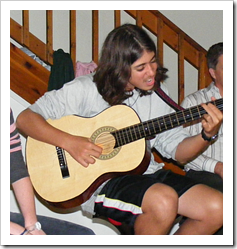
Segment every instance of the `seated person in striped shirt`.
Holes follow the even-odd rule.
[[[185,167],[186,175],[191,178],[210,186],[222,192],[223,192],[223,123],[219,130],[218,136],[214,137],[208,148],[199,156],[194,160],[186,164]],[[207,53],[207,62],[210,74],[213,80],[213,82],[206,88],[200,90],[194,93],[189,95],[183,100],[182,107],[187,108],[194,106],[210,101],[212,96],[218,99],[223,97],[223,43],[221,42],[210,47]],[[193,125],[185,127],[192,136],[198,134],[202,131],[202,124],[199,119],[198,122],[193,121]]]
[[[52,218],[39,215],[36,215],[33,187],[32,186],[24,161],[21,148],[21,142],[20,137],[15,125],[13,114],[10,108],[10,183],[11,183],[22,214],[18,213],[10,212],[10,234],[15,235],[46,235],[44,234],[53,235],[92,235],[95,233],[88,228],[69,222],[64,221]],[[42,224],[42,228],[45,230],[40,229]]]

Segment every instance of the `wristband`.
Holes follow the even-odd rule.
[[[218,138],[218,133],[211,137],[207,137],[205,133],[204,134],[204,129],[202,129],[201,134],[203,139],[206,141],[210,142]]]
[[[27,231],[26,227],[25,230],[19,235],[24,235]]]
[[[40,222],[36,222],[33,226],[30,226],[26,228],[27,232],[31,232],[35,230],[41,230],[41,226]]]

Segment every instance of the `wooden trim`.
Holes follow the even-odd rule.
[[[29,37],[30,43],[29,49],[35,54],[42,60],[47,63],[46,52],[46,44],[44,43],[39,39],[35,36],[33,34],[29,33]],[[11,20],[11,38],[13,39],[21,45],[24,46],[23,39],[23,31],[21,30],[24,28],[12,19]]]
[[[114,24],[115,28],[121,26],[121,10],[115,10],[114,13]]]
[[[23,98],[31,104],[33,103],[47,91],[48,82],[50,73],[47,69],[43,67],[37,62],[32,58],[15,46],[10,43],[10,89]]]
[[[71,10],[70,13],[70,52],[74,68],[75,71],[76,61],[76,10]]]
[[[199,58],[199,64],[198,79],[198,89],[206,88],[205,87],[205,75],[204,77],[205,71],[205,57],[203,53],[201,52],[200,51]]]
[[[23,10],[23,30],[22,28],[23,34],[23,43],[28,49],[30,45],[29,34],[29,10]]]
[[[180,34],[179,37],[178,55],[178,83],[179,81],[178,88],[178,104],[182,104],[181,103],[184,98],[184,38],[182,34]]]
[[[98,54],[99,54],[98,50],[99,44],[98,45],[99,36],[98,38],[99,33],[98,18],[99,15],[98,10],[93,10],[92,13],[92,58],[95,63],[98,64],[99,59],[98,58]]]
[[[136,10],[136,24],[137,26],[142,27],[143,22],[142,17],[142,11],[140,10]]]
[[[53,63],[53,11],[51,10],[47,10],[46,13],[46,17],[47,21],[46,26],[47,24],[47,33],[46,50],[46,57],[48,62],[52,65]]]
[[[11,18],[10,19],[10,37],[16,41],[20,44],[23,45],[23,32],[22,29],[24,28]]]
[[[157,20],[157,54],[158,60],[161,66],[163,66],[163,41],[164,43],[163,38],[163,20],[159,18]]]

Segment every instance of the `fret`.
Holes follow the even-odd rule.
[[[170,122],[172,129],[173,127],[173,123],[171,117],[171,115],[169,115]]]
[[[167,128],[165,118],[165,116],[163,116],[164,124],[166,130]]]
[[[129,129],[131,135],[131,139],[135,138],[134,137],[132,133],[132,128],[130,126]],[[135,137],[137,141],[137,137],[135,132]]]
[[[196,108],[199,114],[199,117],[201,117],[200,111],[198,107],[198,105]]]
[[[141,134],[140,130],[138,125],[137,124],[139,135],[139,139],[142,137]]]
[[[159,127],[159,131],[162,132],[164,130],[163,126],[164,128],[164,124],[162,116],[161,118],[159,118],[157,119]]]
[[[191,109],[189,109],[190,115],[192,122],[194,119],[194,118],[191,112]]]
[[[176,125],[177,121],[174,114],[170,114],[169,116],[170,120],[170,122],[173,129],[174,125]]]
[[[159,128],[160,133],[162,130],[161,125],[158,117],[157,120],[156,118]]]
[[[186,121],[190,122],[189,121],[193,120],[192,115],[190,107],[189,109],[187,109],[184,111],[186,114],[185,113]]]
[[[184,120],[183,118],[183,123],[186,122],[185,116],[183,110],[182,112],[183,116]]]
[[[149,121],[146,121],[146,128],[149,134],[148,133],[149,136],[153,134],[152,133],[150,129],[151,128],[149,124]]]
[[[143,137],[147,136],[146,135],[145,129],[142,122],[140,125],[141,130],[140,128],[141,132],[141,136]]]
[[[149,125],[148,121],[146,121],[143,123],[143,127],[145,136],[150,136],[151,134],[149,127]]]
[[[123,136],[122,135],[124,142],[125,145],[128,141],[129,143],[129,141],[130,140],[126,141],[127,131],[126,130],[128,129],[124,129]]]
[[[119,137],[120,132],[114,132],[115,140],[116,138],[116,143],[117,147],[118,147],[122,146],[121,141],[121,139]]]
[[[180,125],[177,114],[177,112],[175,112],[176,120],[178,125]]]
[[[177,117],[177,112],[173,113],[170,115],[170,117],[172,125],[172,127],[176,126],[178,124],[179,126],[178,115]]]
[[[154,135],[156,133],[156,129],[154,125],[154,123],[151,119],[150,123],[151,121],[153,128],[154,132],[153,133]]]

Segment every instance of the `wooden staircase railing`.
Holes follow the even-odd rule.
[[[126,13],[136,20],[136,25],[146,28],[157,37],[157,46],[158,58],[161,64],[163,64],[163,45],[166,44],[178,54],[178,103],[181,103],[184,97],[184,62],[187,61],[198,70],[198,90],[205,87],[212,81],[208,72],[205,56],[206,56],[206,50],[204,49],[179,28],[158,11],[154,10],[125,10]],[[46,10],[46,23],[47,27],[46,32],[46,43],[43,42],[31,33],[29,31],[29,10],[22,10],[22,26],[12,19],[10,17],[10,34],[11,38],[23,46],[26,47],[47,64],[52,65],[53,63],[53,10]],[[32,103],[47,90],[46,85],[48,81],[41,85],[40,81],[34,86],[26,80],[19,83],[19,81],[13,79],[14,75],[14,70],[11,71],[11,89],[28,101]],[[97,63],[99,59],[99,10],[92,10],[92,60]],[[75,65],[77,59],[76,56],[76,50],[78,49],[76,41],[76,33],[77,29],[76,24],[76,10],[70,10],[70,52],[72,60]],[[120,26],[121,22],[121,10],[114,10],[114,27]],[[11,46],[11,55],[24,54],[17,52],[15,47]],[[25,70],[26,64],[23,59],[21,63],[21,68]],[[42,80],[45,81],[49,78],[49,74],[47,71],[46,77],[42,76]],[[29,70],[35,70],[35,67],[28,67]],[[15,64],[11,61],[11,69],[12,69]],[[173,163],[171,162],[171,168],[173,168]],[[34,71],[30,73],[34,75]],[[157,160],[160,160],[158,156]]]

